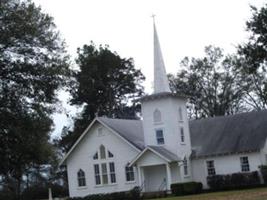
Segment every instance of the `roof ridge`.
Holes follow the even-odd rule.
[[[254,110],[246,112],[239,113],[228,115],[216,116],[204,118],[196,119],[189,120],[189,122],[203,121],[207,121],[212,120],[224,118],[231,118],[240,116],[244,115],[243,116],[252,114],[252,113],[256,114],[264,112],[267,112],[267,109],[262,109],[264,110]]]
[[[113,118],[102,116],[100,117],[98,117],[96,118],[101,120],[102,119],[115,120],[119,120],[132,121],[143,121],[140,119],[131,119],[117,118]]]

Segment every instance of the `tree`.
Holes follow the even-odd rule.
[[[244,86],[240,74],[236,72],[233,66],[238,63],[238,59],[234,56],[224,56],[222,49],[215,47],[209,46],[205,48],[206,57],[202,58],[194,58],[190,59],[186,57],[182,62],[182,66],[186,69],[183,70],[175,76],[169,75],[172,91],[181,94],[188,96],[190,104],[189,107],[189,113],[192,118],[196,118],[209,117],[232,114],[240,112],[246,109],[243,100],[244,94],[243,90]]]
[[[108,46],[101,46],[97,47],[92,43],[89,45],[85,45],[81,48],[78,49],[78,57],[76,62],[80,69],[75,75],[77,83],[70,91],[72,96],[71,103],[74,105],[83,106],[83,109],[79,116],[75,119],[74,130],[72,131],[65,129],[60,145],[64,151],[68,151],[72,145],[81,134],[88,124],[97,116],[105,116],[115,118],[136,118],[136,114],[140,109],[140,105],[131,100],[133,100],[139,97],[143,94],[143,88],[140,83],[145,79],[140,70],[135,69],[133,59],[129,58],[130,59],[121,58],[117,53],[110,50]]]
[[[250,87],[250,89],[247,93],[247,101],[253,108],[258,110],[267,108],[267,79],[266,75],[267,49],[267,4],[259,10],[255,7],[252,7],[252,18],[246,23],[247,27],[247,30],[250,34],[249,40],[244,43],[238,47],[238,53],[243,64],[238,68],[243,75],[244,78]]]
[[[52,129],[53,122],[50,115],[55,111],[57,102],[56,91],[67,85],[71,71],[68,64],[68,57],[66,56],[64,44],[55,28],[52,17],[42,12],[40,7],[36,7],[31,1],[9,0],[1,0],[0,5],[0,147],[0,175],[5,181],[5,187],[16,193],[16,198],[19,199],[21,191],[22,176],[28,169],[40,164],[46,163],[53,153],[49,139],[49,133]]]

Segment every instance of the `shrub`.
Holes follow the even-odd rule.
[[[253,171],[255,172],[241,173],[236,173],[225,175],[218,175],[208,176],[207,178],[207,182],[211,190],[220,190],[235,189],[239,189],[253,187],[260,185],[260,179],[259,175],[257,171]]]
[[[89,195],[84,197],[80,197],[68,198],[68,200],[141,200],[140,192],[141,192],[139,187],[135,187],[131,190],[126,192],[119,192],[111,193],[99,194]]]
[[[265,185],[266,183],[267,185],[267,165],[262,165],[260,166],[259,167],[260,171]]]
[[[200,193],[202,190],[202,183],[198,182],[187,182],[185,183],[175,183],[171,185],[171,189],[172,193],[173,194],[177,196],[181,195],[194,194]]]

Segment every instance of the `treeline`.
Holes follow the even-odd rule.
[[[172,91],[189,96],[189,103],[188,109],[191,118],[199,118],[233,114],[253,110],[267,109],[267,75],[266,71],[267,47],[267,8],[266,6],[258,10],[254,7],[251,7],[252,13],[252,17],[247,21],[246,26],[248,32],[250,36],[248,40],[238,46],[235,54],[225,54],[221,48],[208,45],[205,49],[205,56],[201,58],[184,58],[181,63],[183,70],[174,75],[169,75],[170,82]]]

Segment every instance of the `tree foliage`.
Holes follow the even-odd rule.
[[[238,59],[234,56],[224,56],[221,48],[209,46],[205,48],[205,55],[203,58],[192,58],[190,59],[186,57],[182,62],[183,70],[175,76],[171,75],[169,77],[172,91],[188,96],[190,104],[189,107],[190,116],[194,118],[211,117],[216,116],[233,114],[244,110],[243,102],[244,92],[243,93],[244,86],[241,75],[235,71],[234,66],[238,63]]]
[[[136,114],[140,109],[140,105],[131,100],[133,100],[142,95],[143,89],[141,82],[145,79],[140,70],[135,69],[133,59],[121,58],[117,53],[110,50],[108,46],[101,46],[97,47],[92,43],[89,45],[85,45],[81,48],[78,49],[78,57],[76,62],[80,69],[75,75],[77,83],[72,89],[71,92],[72,97],[71,102],[74,105],[83,106],[83,109],[79,116],[75,119],[74,130],[70,131],[66,129],[60,144],[66,152],[72,145],[89,123],[97,116],[105,116],[113,118],[137,118]]]
[[[6,181],[6,187],[20,195],[22,177],[23,173],[28,169],[36,165],[47,162],[50,156],[53,152],[49,141],[49,132],[51,131],[53,123],[50,115],[55,111],[57,100],[56,95],[56,91],[66,85],[69,79],[70,71],[67,63],[68,59],[65,52],[64,44],[55,28],[52,17],[42,12],[40,7],[36,7],[31,1],[9,0],[1,0],[0,5],[0,147],[0,174]],[[15,182],[17,188],[13,188],[11,182]]]
[[[267,109],[267,79],[266,75],[267,65],[266,66],[267,60],[267,4],[259,10],[255,7],[251,7],[252,11],[252,15],[251,19],[247,21],[246,26],[247,24],[247,30],[250,34],[249,40],[244,43],[238,47],[238,53],[243,63],[239,68],[239,69],[247,83],[250,85],[251,90],[247,93],[248,97],[248,103],[255,109]]]

